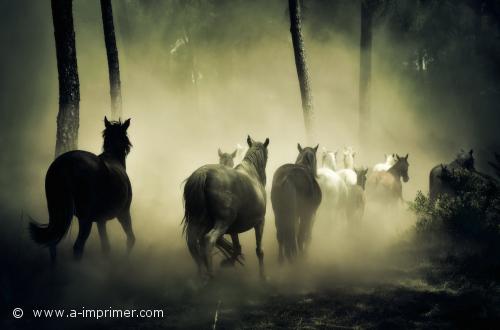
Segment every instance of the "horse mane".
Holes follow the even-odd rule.
[[[255,142],[248,150],[245,155],[242,162],[236,167],[240,167],[244,163],[248,163],[254,167],[257,173],[262,184],[265,185],[266,183],[266,174],[265,170],[267,161],[267,150],[262,143]]]
[[[300,152],[295,163],[295,164],[304,166],[305,167],[312,173],[315,178],[317,175],[317,160],[315,151],[314,151],[310,148],[303,148],[305,149],[301,152]]]
[[[111,126],[107,127],[103,130],[102,134],[104,141],[103,146],[103,150],[105,153],[109,153],[123,160],[129,153],[131,149],[132,145],[129,139],[127,134],[126,129],[122,128],[122,124],[120,120],[111,122]]]

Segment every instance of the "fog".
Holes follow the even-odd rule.
[[[173,273],[176,279],[195,278],[196,272],[182,236],[180,223],[183,215],[182,182],[200,165],[218,162],[217,147],[228,153],[245,142],[248,133],[258,142],[270,137],[267,192],[276,167],[296,160],[298,143],[306,144],[299,89],[289,31],[286,1],[220,2],[199,11],[188,6],[185,14],[173,12],[182,9],[182,2],[148,2],[144,7],[131,1],[115,2],[115,18],[121,74],[124,118],[132,118],[129,134],[133,148],[127,160],[127,170],[133,186],[132,220],[137,238],[134,260],[141,264],[142,290],[155,291],[155,285],[168,280],[162,277]],[[432,109],[419,109],[419,94],[397,68],[401,63],[386,60],[406,51],[402,45],[392,44],[383,25],[374,31],[372,90],[372,132],[367,146],[360,146],[358,139],[359,18],[347,5],[344,29],[335,30],[321,9],[323,2],[308,2],[304,24],[304,37],[313,93],[317,142],[331,151],[351,146],[358,151],[355,165],[370,167],[384,160],[384,153],[409,154],[410,181],[403,186],[404,200],[412,200],[418,190],[427,191],[429,169],[436,164],[451,161],[459,148],[476,148],[481,169],[492,147],[498,146],[490,119],[478,117],[474,125],[470,124],[472,114],[461,109],[443,109],[439,103]],[[12,223],[27,214],[41,222],[47,221],[44,187],[46,170],[53,159],[58,106],[56,61],[49,0],[2,2],[1,42],[4,50],[0,56],[1,141],[4,148],[0,158],[1,180],[0,204]],[[394,244],[406,239],[414,223],[409,211],[391,212],[369,206],[362,227],[355,230],[345,223],[330,224],[327,219],[317,218],[307,273],[334,279],[345,274],[369,277],[372,271],[384,271],[395,264]],[[74,1],[74,13],[78,66],[81,90],[79,148],[97,153],[102,150],[103,117],[110,114],[109,82],[99,3],[95,1]],[[284,281],[293,274],[304,273],[292,267],[284,273],[277,268],[277,247],[272,209],[269,202],[264,233],[265,260],[270,278]],[[246,267],[236,271],[239,277],[257,277],[254,232],[241,234]],[[119,270],[126,240],[117,221],[108,222],[113,254]],[[92,272],[106,264],[99,255],[99,242],[95,228],[87,243],[85,258],[96,259],[91,270],[82,267],[77,271]],[[191,81],[191,62],[186,59],[186,45],[172,54],[176,41],[184,37],[183,30],[191,32],[197,87]],[[77,228],[76,221],[60,246],[61,260],[68,259]],[[27,231],[19,231],[22,240],[36,256],[48,264],[48,252],[29,243]],[[161,289],[168,292],[168,284]]]

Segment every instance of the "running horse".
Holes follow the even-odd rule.
[[[104,117],[105,128],[103,134],[104,141],[102,154],[98,155],[85,151],[77,150],[66,152],[55,159],[48,169],[45,180],[45,186],[49,217],[49,224],[41,225],[33,221],[30,224],[30,233],[33,240],[37,243],[49,247],[52,261],[56,260],[56,247],[69,229],[73,216],[78,217],[79,227],[79,232],[73,248],[74,257],[79,260],[82,256],[85,243],[91,231],[92,223],[97,222],[103,253],[108,254],[110,248],[106,228],[106,221],[117,217],[127,236],[127,250],[130,252],[135,242],[135,238],[132,228],[130,210],[132,195],[131,183],[126,172],[125,160],[131,148],[131,144],[127,135],[127,130],[130,124],[130,118],[124,122],[118,121],[109,121]]]
[[[406,156],[402,157],[396,154],[396,161],[394,165],[386,171],[377,172],[373,172],[366,182],[366,192],[369,197],[369,200],[374,200],[386,203],[395,204],[400,201],[403,201],[402,190],[402,185],[401,178],[405,183],[409,181],[408,170],[409,165],[408,160],[408,153]]]
[[[264,143],[254,141],[249,135],[247,141],[249,148],[240,164],[233,168],[218,164],[202,166],[191,174],[187,179],[184,188],[184,207],[183,230],[190,253],[197,265],[200,278],[213,278],[212,254],[213,248],[216,247],[233,260],[237,260],[241,253],[241,246],[239,245],[238,234],[254,228],[256,239],[256,252],[259,262],[260,277],[264,280],[264,255],[262,247],[262,239],[266,208],[266,194],[265,190],[266,178],[265,168],[267,163],[269,139],[266,139]],[[223,238],[223,234],[230,234],[235,246]]]
[[[317,180],[317,163],[316,154],[318,146],[313,148],[309,147],[303,148],[298,143],[298,148],[299,154],[295,164],[285,164],[278,168],[274,174],[271,193],[271,200],[275,218],[275,222],[279,247],[279,262],[282,263],[285,257],[290,261],[294,260],[298,249],[300,253],[305,253],[311,239],[311,233],[315,215],[322,199],[322,193]]]

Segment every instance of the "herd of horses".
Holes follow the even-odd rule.
[[[359,223],[363,217],[366,200],[372,200],[385,206],[402,203],[402,182],[408,182],[408,154],[404,156],[393,154],[386,155],[385,162],[375,165],[369,176],[367,168],[355,167],[355,153],[352,148],[345,148],[342,152],[342,168],[338,168],[337,153],[323,148],[317,158],[319,145],[312,147],[303,147],[298,143],[298,155],[295,162],[280,166],[274,173],[270,198],[275,219],[280,263],[286,260],[293,261],[297,256],[305,253],[311,240],[311,231],[317,212],[331,219],[344,218],[350,223]],[[268,157],[269,138],[260,143],[247,136],[247,147],[238,146],[233,153],[225,153],[218,149],[220,163],[201,166],[186,179],[183,192],[184,204],[183,230],[189,251],[198,268],[199,276],[210,279],[213,275],[212,255],[215,247],[224,254],[223,266],[243,262],[238,234],[251,230],[255,230],[256,248],[261,278],[265,278],[262,242],[266,211],[266,168]],[[30,224],[31,237],[37,243],[49,247],[52,262],[56,260],[56,247],[69,229],[73,216],[78,217],[79,231],[74,246],[74,257],[81,258],[85,243],[90,233],[93,221],[97,223],[103,252],[109,254],[109,244],[106,231],[106,221],[117,218],[126,234],[128,251],[132,250],[135,240],[130,213],[132,190],[126,170],[126,158],[132,146],[126,133],[131,121],[109,121],[105,118],[103,153],[97,155],[84,151],[77,150],[64,153],[54,160],[46,174],[45,187],[49,218],[48,224],[42,225],[32,220]],[[460,152],[455,161],[447,165],[438,165],[430,172],[430,198],[434,199],[440,194],[453,193],[446,180],[448,172],[458,168],[474,170],[474,159],[471,152]],[[231,242],[223,236],[231,236]]]

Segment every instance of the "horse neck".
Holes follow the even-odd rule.
[[[102,157],[115,160],[125,168],[126,168],[126,155],[124,151],[122,152],[114,150],[106,150],[101,154],[101,158]]]
[[[299,161],[296,162],[296,165],[300,165],[304,167],[314,176],[316,176],[316,167],[314,164],[304,157],[304,158]]]
[[[400,180],[401,176],[401,171],[398,164],[396,164],[392,166],[387,172],[394,176],[397,180]]]
[[[247,155],[243,160],[238,167],[243,168],[246,172],[252,176],[256,177],[260,183],[265,187],[266,181],[265,166],[261,165],[263,164],[258,164],[258,160],[252,160],[252,158]]]

